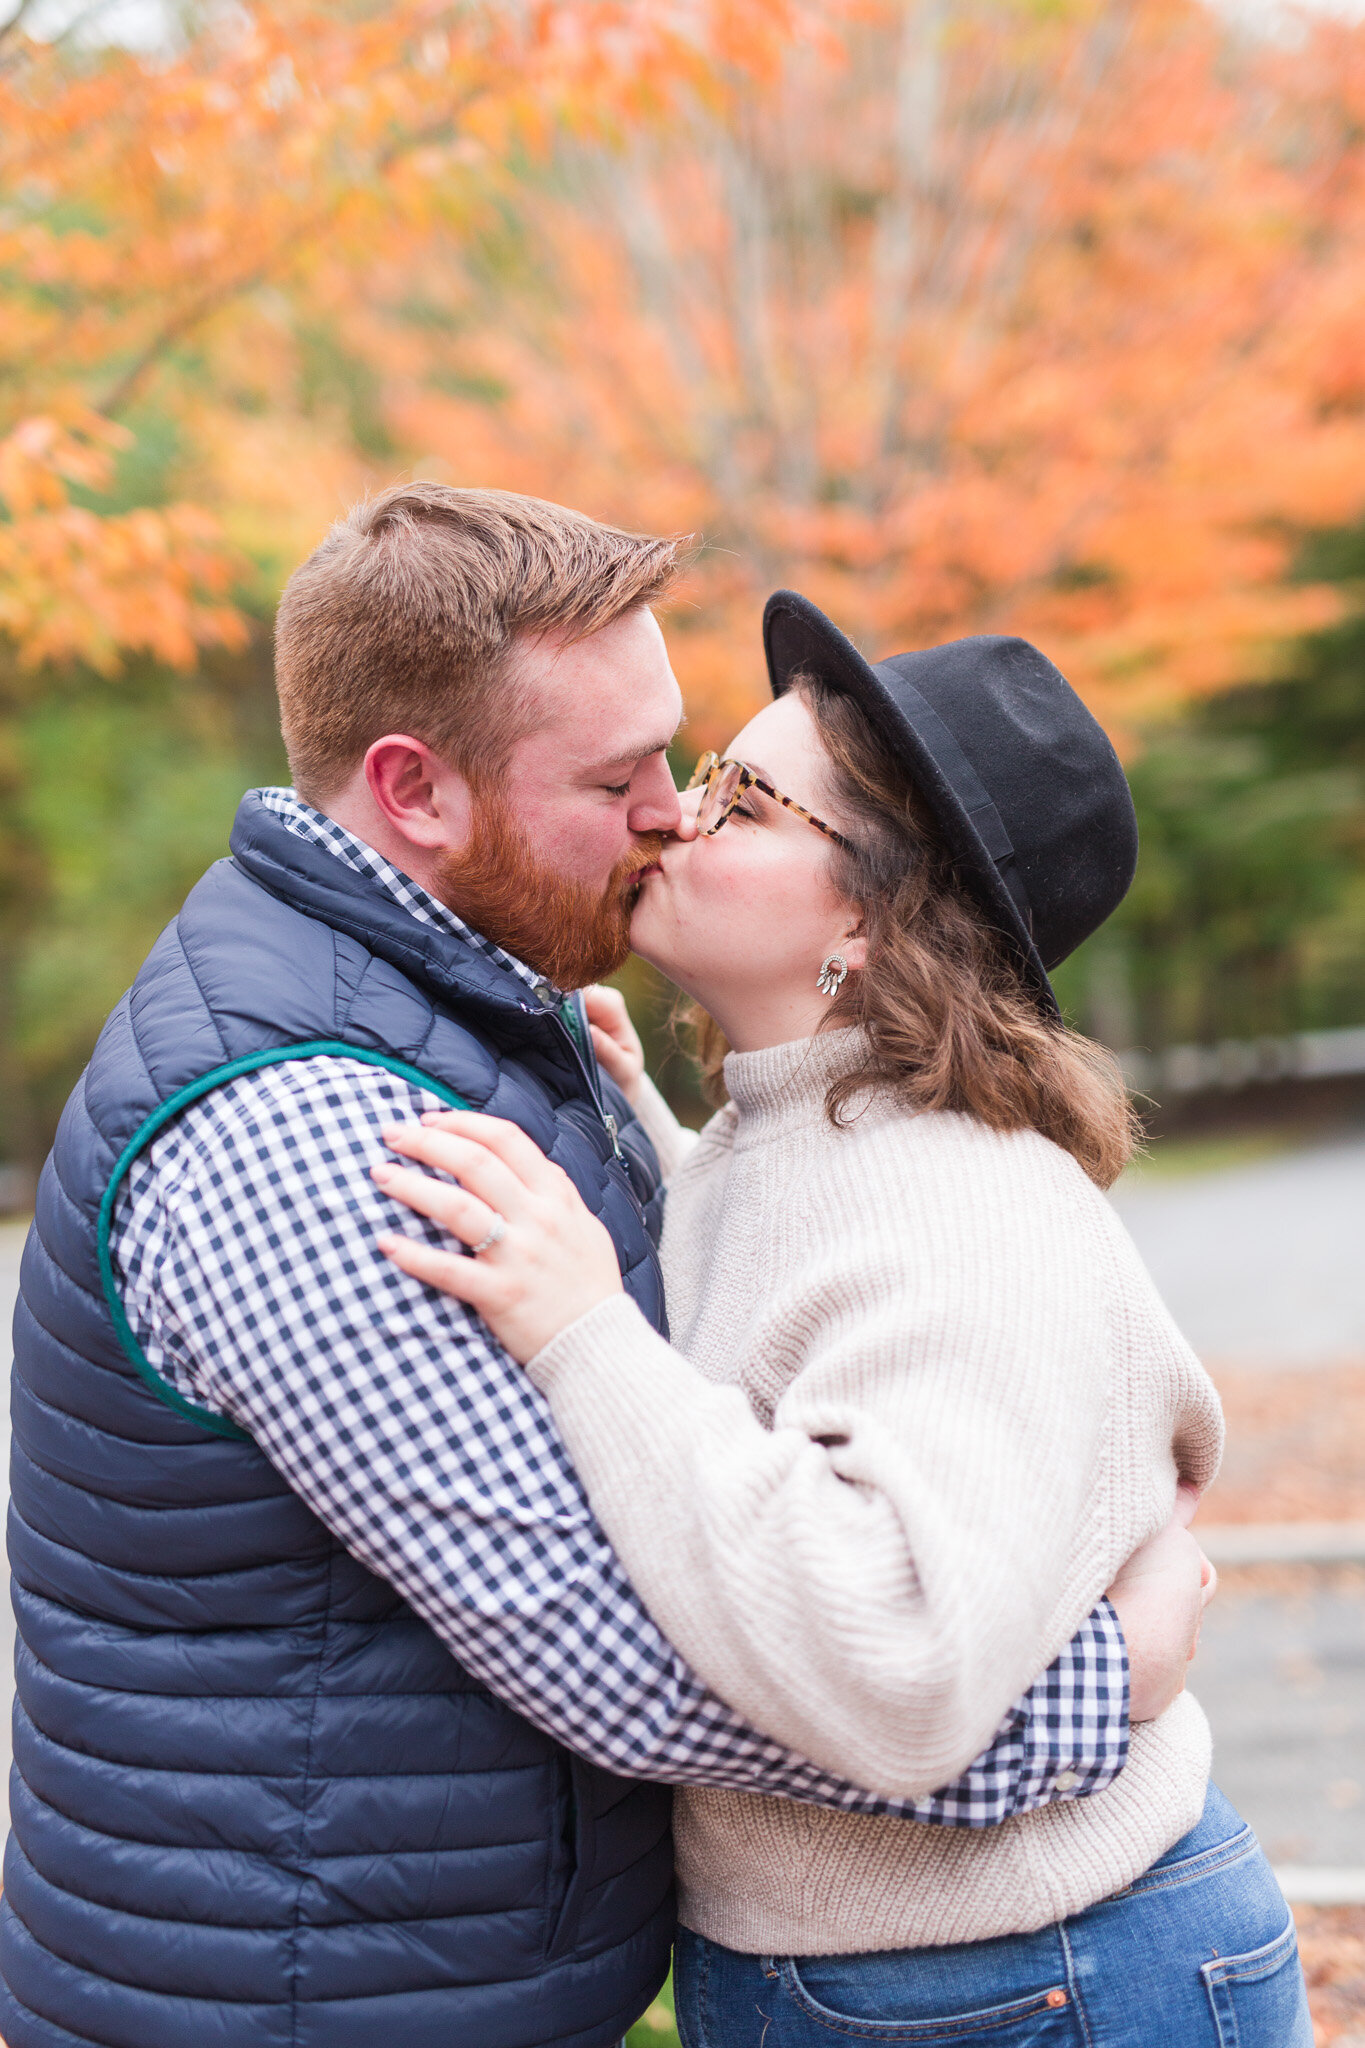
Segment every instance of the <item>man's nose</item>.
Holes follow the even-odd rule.
[[[679,832],[682,815],[682,807],[666,759],[662,757],[649,764],[649,773],[638,780],[628,819],[629,828],[635,833],[658,832],[674,834]]]

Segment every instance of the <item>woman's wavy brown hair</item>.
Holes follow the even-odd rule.
[[[825,1028],[862,1026],[871,1045],[872,1061],[833,1082],[826,1103],[832,1122],[847,1122],[852,1102],[870,1085],[890,1088],[915,1110],[966,1112],[995,1131],[1034,1129],[1073,1155],[1094,1183],[1108,1188],[1131,1157],[1140,1135],[1117,1062],[1108,1051],[1043,1014],[1022,978],[1008,943],[954,878],[952,860],[916,790],[851,698],[815,677],[800,674],[790,681],[810,710],[829,761],[829,789],[851,849],[831,848],[833,885],[862,912],[868,945],[866,969],[851,976],[829,1007]],[[695,1005],[683,1013],[710,1098],[723,1099],[722,1063],[728,1047],[713,1020]]]

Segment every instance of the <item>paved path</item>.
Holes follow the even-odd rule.
[[[1177,1320],[1203,1356],[1215,1365],[1304,1370],[1365,1356],[1365,1139],[1355,1136],[1221,1171],[1170,1179],[1157,1169],[1126,1179],[1113,1198]],[[1277,1863],[1365,1868],[1365,1572],[1297,1570],[1225,1573],[1220,1596],[1210,1611],[1191,1684],[1214,1725],[1216,1777],[1228,1795],[1250,1818]]]
[[[1297,1567],[1266,1572],[1227,1571],[1208,1615],[1190,1686],[1210,1718],[1215,1740],[1214,1775],[1225,1793],[1253,1823],[1274,1863],[1365,1870],[1365,1573],[1358,1568],[1326,1570]]]
[[[1178,1322],[1200,1354],[1212,1362],[1308,1367],[1341,1359],[1365,1359],[1365,1139],[1354,1137],[1232,1169],[1183,1179],[1167,1179],[1158,1171],[1125,1179],[1113,1198]]]
[[[1357,1140],[1189,1179],[1150,1178],[1123,1186],[1116,1202],[1182,1325],[1205,1356],[1227,1362],[1311,1368],[1344,1356],[1365,1357],[1365,1142]],[[1365,1572],[1309,1570],[1263,1575],[1230,1573],[1209,1619],[1193,1685],[1214,1722],[1217,1778],[1282,1863],[1365,1867]],[[7,1333],[22,1230],[0,1225],[0,1327]]]

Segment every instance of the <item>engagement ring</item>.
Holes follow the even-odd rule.
[[[471,1254],[478,1255],[500,1242],[505,1235],[506,1227],[505,1219],[500,1215],[495,1214],[492,1226],[487,1234],[480,1242],[469,1247]]]

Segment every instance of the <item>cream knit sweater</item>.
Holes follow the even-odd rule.
[[[908,1113],[879,1093],[843,1131],[828,1124],[822,1101],[830,1074],[862,1052],[857,1034],[843,1032],[727,1059],[728,1104],[691,1146],[653,1095],[644,1111],[671,1175],[663,1248],[672,1347],[619,1295],[581,1317],[531,1361],[604,1526],[658,1623],[714,1689],[759,1726],[832,1771],[887,1795],[921,1795],[950,1780],[990,1742],[1008,1707],[1060,1651],[1133,1549],[1168,1519],[1178,1472],[1206,1485],[1219,1463],[1222,1424],[1215,1390],[1169,1318],[1114,1212],[1070,1157],[1036,1134],[995,1135],[965,1115]],[[742,1952],[832,1953],[973,1940],[1034,1929],[1124,1887],[1197,1821],[1211,1750],[1205,1717],[1186,1694],[1157,1722],[1134,1728],[1129,1762],[1111,1789],[976,1831],[841,1813],[751,1794],[687,1789],[677,1795],[677,1850],[683,1923]]]

